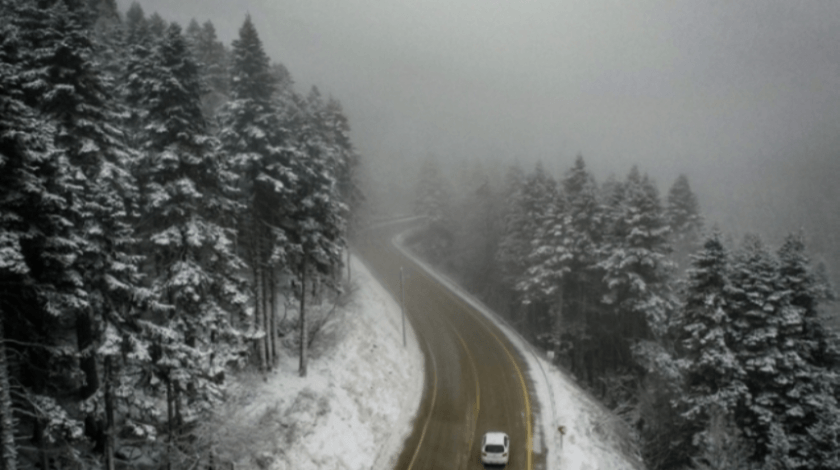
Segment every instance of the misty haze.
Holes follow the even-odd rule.
[[[0,460],[2,469],[407,469],[436,468],[607,469],[840,469],[840,321],[836,290],[840,280],[840,65],[840,4],[832,1],[689,1],[315,0],[0,0]]]

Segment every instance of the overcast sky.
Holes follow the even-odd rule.
[[[539,159],[558,171],[568,168],[579,152],[602,181],[611,172],[622,178],[633,163],[655,178],[664,194],[680,172],[687,172],[706,209],[738,204],[745,191],[762,199],[777,176],[761,173],[798,161],[817,167],[838,157],[840,119],[840,1],[771,1],[411,0],[141,0],[147,14],[157,11],[165,18],[186,24],[192,18],[213,21],[222,40],[229,44],[249,11],[270,57],[288,67],[302,92],[313,84],[340,100],[350,118],[355,144],[366,158],[420,158],[431,153],[442,159],[465,157],[517,158],[528,165]]]

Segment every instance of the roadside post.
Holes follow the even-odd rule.
[[[405,316],[405,303],[404,288],[403,273],[403,269],[404,268],[400,267],[400,281],[401,299],[402,321],[403,344],[406,348],[406,337]]]

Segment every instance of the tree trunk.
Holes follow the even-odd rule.
[[[301,270],[301,288],[300,311],[300,356],[299,375],[304,378],[307,374],[307,363],[306,359],[307,339],[307,333],[305,307],[306,289],[306,273],[307,269],[306,250],[304,250],[303,266]]]
[[[563,335],[563,329],[564,323],[563,319],[564,309],[564,293],[565,291],[564,286],[565,282],[561,279],[559,283],[559,288],[557,294],[557,304],[554,322],[554,328],[556,337],[554,346],[555,352],[555,358],[560,358],[561,346],[560,341]]]
[[[46,447],[47,445],[46,432],[43,421],[42,419],[36,417],[34,425],[34,441],[38,448],[38,451],[40,463],[42,469],[49,469],[49,458]]]
[[[275,276],[276,273],[274,269],[270,272],[269,295],[270,293],[270,315],[271,349],[272,364],[276,364],[278,358],[277,351],[277,328],[276,321],[277,317],[276,286],[277,282]]]
[[[0,463],[5,470],[17,470],[17,448],[14,440],[15,422],[10,392],[9,369],[8,360],[6,355],[4,327],[3,320],[3,312],[0,310]]]
[[[271,317],[270,319],[271,312],[270,305],[269,285],[270,269],[266,268],[263,272],[263,318],[265,334],[264,341],[266,352],[267,367],[269,370],[273,369],[273,356],[271,352],[272,344]]]
[[[105,454],[106,470],[115,470],[115,463],[114,456],[116,448],[116,430],[114,414],[115,404],[113,385],[114,380],[113,365],[113,358],[107,355],[104,360],[105,389],[105,393],[104,397],[105,401],[106,427],[105,433],[106,435]]]
[[[255,301],[255,323],[257,330],[264,329],[263,310],[263,275],[261,255],[262,256],[261,237],[255,220],[253,228],[254,240],[254,251],[253,262],[255,277],[254,282],[256,298]],[[260,370],[265,372],[266,368],[266,357],[265,340],[259,338],[256,343],[259,360]]]
[[[82,312],[77,315],[75,325],[77,341],[77,348],[81,356],[79,360],[79,366],[85,377],[85,383],[77,390],[78,401],[83,401],[94,395],[100,389],[100,379],[97,364],[97,354],[95,349],[96,335],[92,314],[88,312]],[[85,424],[84,429],[85,433],[95,444],[93,451],[98,454],[105,452],[106,442],[105,428],[102,419],[91,412],[84,419]]]
[[[167,373],[166,380],[166,390],[168,435],[167,452],[167,469],[172,470],[173,445],[174,441],[174,416],[172,386],[170,375],[171,374]]]
[[[172,390],[174,409],[175,421],[173,441],[176,448],[180,449],[181,443],[181,434],[183,431],[183,413],[181,408],[180,387],[180,381],[176,380],[172,382]]]
[[[95,338],[92,321],[89,313],[84,312],[77,315],[76,322],[77,348],[82,355],[80,361],[80,367],[85,375],[85,383],[79,390],[79,400],[85,400],[93,395],[99,389],[99,379],[96,364],[96,356],[93,350],[88,350],[93,345]]]

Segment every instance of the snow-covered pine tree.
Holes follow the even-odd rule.
[[[681,173],[668,192],[665,214],[665,218],[671,230],[670,236],[674,251],[675,262],[680,266],[688,262],[688,254],[696,249],[704,224],[696,196],[691,189],[687,176]]]
[[[786,468],[806,468],[797,463],[796,449],[790,427],[786,425],[789,420],[798,420],[804,412],[798,393],[788,394],[795,387],[806,386],[808,378],[800,375],[811,371],[796,350],[796,337],[802,326],[801,311],[790,307],[780,276],[779,262],[766,248],[758,236],[748,234],[733,260],[731,296],[732,300],[730,315],[733,321],[732,348],[745,375],[743,380],[748,390],[742,397],[735,411],[735,419],[747,438],[755,444],[755,461],[774,461]]]
[[[469,290],[483,296],[492,296],[498,287],[498,276],[494,264],[494,255],[498,241],[500,225],[498,216],[500,197],[492,182],[492,175],[487,171],[482,163],[474,161],[466,164],[466,177],[461,179],[459,191],[462,194],[457,205],[455,220],[457,225],[452,251],[453,255],[449,263],[462,273],[462,285]]]
[[[802,318],[802,340],[798,347],[801,353],[809,362],[818,367],[835,370],[840,366],[840,353],[837,335],[824,325],[823,306],[836,300],[836,294],[823,270],[824,266],[819,265],[815,268],[806,252],[805,237],[802,232],[788,235],[779,249],[777,255],[780,262],[780,280],[784,289],[789,295],[788,299],[792,307],[798,309]]]
[[[637,168],[633,166],[620,191],[615,191],[615,196],[607,212],[609,232],[598,267],[604,272],[604,281],[607,292],[603,300],[616,317],[619,349],[615,350],[617,365],[628,362],[628,348],[636,339],[645,339],[665,334],[667,316],[670,312],[673,300],[670,294],[667,280],[670,264],[666,257],[669,249],[667,242],[668,227],[665,223],[657,189],[647,176],[642,177]]]
[[[327,127],[326,110],[318,89],[313,88],[304,103],[300,103],[307,119],[294,128],[294,150],[287,153],[288,163],[298,176],[299,183],[289,206],[284,206],[280,223],[291,227],[292,249],[288,258],[290,265],[297,274],[303,287],[308,279],[317,279],[318,283],[337,288],[335,275],[340,271],[342,259],[341,254],[345,245],[345,225],[347,206],[342,201],[337,177],[340,166],[344,164],[342,151],[333,140]],[[308,345],[304,306],[306,291],[301,287],[301,300],[300,375],[306,375],[307,363],[306,349]]]
[[[736,409],[749,393],[745,381],[745,372],[733,349],[733,320],[730,316],[732,306],[729,298],[732,287],[730,276],[730,256],[723,243],[719,232],[714,231],[707,238],[701,251],[692,256],[684,289],[685,296],[682,311],[674,325],[678,363],[683,374],[685,392],[681,400],[680,408],[688,426],[690,436],[675,436],[675,442],[681,438],[684,446],[696,441],[703,452],[703,445],[718,437],[706,435],[711,429],[708,424],[715,413],[722,414],[724,419],[733,416]]]
[[[559,195],[556,181],[546,173],[541,162],[537,162],[533,173],[527,176],[522,192],[520,208],[524,215],[523,224],[519,229],[528,246],[524,273],[516,281],[514,288],[518,292],[523,316],[530,330],[528,334],[539,335],[549,330],[552,325],[549,311],[552,305],[550,297],[555,291],[558,279],[563,277],[562,263],[565,259],[564,247],[556,243],[557,237],[562,237],[565,223],[563,219],[564,202]],[[547,264],[541,266],[542,261]]]
[[[100,69],[110,77],[117,77],[120,73],[120,69],[124,28],[115,0],[88,0],[94,17],[92,28],[94,41],[97,49],[97,60],[100,64]]]
[[[550,198],[539,202],[540,210],[530,212],[536,219],[530,239],[531,250],[527,258],[528,268],[525,275],[517,285],[517,289],[522,295],[523,301],[527,304],[534,302],[541,302],[553,305],[562,304],[563,298],[564,277],[568,273],[571,256],[566,245],[568,219],[566,211],[566,202],[564,193],[556,191],[551,191]]]
[[[451,203],[452,191],[448,180],[442,172],[438,158],[433,155],[428,155],[420,164],[414,195],[414,215],[426,217],[426,229],[421,250],[431,261],[438,262],[446,260],[450,255],[451,245],[453,238],[452,234]]]
[[[17,3],[11,23],[20,29],[21,66],[28,70],[23,88],[26,102],[38,110],[54,127],[53,144],[63,167],[65,197],[70,203],[63,213],[76,229],[68,242],[78,247],[71,262],[80,289],[85,291],[82,301],[72,307],[81,381],[75,392],[78,408],[92,425],[86,425],[86,431],[98,444],[93,450],[111,456],[114,450],[104,437],[115,432],[104,413],[107,403],[103,405],[98,348],[102,341],[102,335],[109,327],[128,334],[135,323],[138,303],[148,299],[148,293],[139,286],[138,257],[133,254],[135,245],[128,219],[134,209],[136,189],[133,179],[127,170],[133,152],[125,145],[123,132],[115,125],[120,119],[109,81],[95,62],[95,46],[91,39],[90,21],[92,17],[83,4],[76,4],[71,10],[63,0],[35,5],[28,2]]]
[[[149,76],[154,68],[153,59],[153,52],[157,41],[150,32],[148,21],[142,8],[137,2],[133,2],[126,15],[123,34],[124,40],[119,85],[120,94],[126,106],[128,115],[124,121],[127,136],[133,148],[139,148],[143,145],[142,136],[144,132],[142,128],[146,112],[144,104],[146,90],[150,81]]]
[[[229,91],[230,78],[228,73],[229,53],[224,44],[218,40],[215,28],[212,22],[208,20],[201,26],[193,19],[187,31],[187,35],[192,52],[201,67],[201,74],[207,88],[202,100],[202,108],[211,128],[215,128],[215,121],[216,111],[227,99]]]
[[[148,24],[149,30],[153,37],[157,39],[162,39],[164,36],[168,27],[167,22],[163,19],[161,15],[154,11],[148,18]]]
[[[125,15],[124,27],[126,32],[126,41],[129,45],[138,43],[143,38],[151,34],[148,29],[148,22],[145,16],[145,13],[139,3],[138,4],[136,1],[132,2]]]
[[[359,212],[359,208],[365,199],[358,178],[358,173],[361,160],[360,156],[355,149],[350,138],[350,126],[349,121],[344,112],[340,101],[331,97],[326,102],[321,118],[323,122],[322,130],[327,135],[327,140],[336,153],[334,173],[337,179],[338,188],[341,199],[347,206],[347,222],[348,238],[352,233],[352,229],[356,222],[354,216]]]
[[[838,339],[836,334],[824,326],[820,313],[822,305],[834,299],[832,287],[815,272],[806,253],[804,234],[800,233],[787,236],[777,253],[779,264],[779,291],[786,294],[783,316],[789,319],[785,324],[796,323],[795,327],[781,329],[781,350],[787,360],[796,362],[782,365],[791,368],[792,377],[786,381],[776,380],[781,393],[789,402],[783,415],[776,420],[786,434],[790,449],[788,457],[793,463],[792,468],[840,468],[840,411],[837,400],[837,392],[840,388]],[[781,449],[773,448],[770,454],[774,460]]]
[[[748,470],[756,468],[755,464],[749,460],[752,451],[750,444],[743,436],[741,432],[735,424],[730,413],[720,408],[713,408],[703,438],[699,453],[691,457],[692,469],[697,470],[728,470],[733,469]]]
[[[691,189],[687,176],[684,174],[680,174],[668,192],[667,201],[667,205],[665,211],[665,218],[671,228],[672,235],[676,237],[695,237],[699,235],[703,226],[703,221],[696,196]]]
[[[292,205],[293,197],[298,190],[299,173],[292,167],[289,158],[289,135],[280,120],[273,100],[277,79],[272,74],[268,59],[256,30],[248,15],[239,31],[239,37],[232,43],[231,64],[230,100],[220,110],[220,130],[219,137],[232,169],[236,172],[245,209],[240,217],[238,237],[253,275],[255,298],[252,336],[258,338],[255,345],[261,369],[269,368],[268,341],[265,337],[265,283],[267,263],[283,263],[289,248],[289,228],[274,224],[278,217]]]
[[[530,236],[523,231],[525,222],[525,214],[522,210],[522,201],[525,182],[525,173],[517,163],[509,167],[505,176],[501,217],[502,221],[501,233],[495,258],[500,270],[503,282],[512,292],[514,287],[526,270],[527,257],[530,252]]]
[[[530,205],[533,209],[527,212],[535,219],[532,223],[535,229],[530,232],[530,252],[527,258],[528,269],[515,287],[521,296],[523,304],[537,317],[531,319],[538,321],[539,329],[538,341],[545,347],[557,352],[560,344],[560,318],[563,314],[565,278],[568,273],[572,256],[566,243],[568,235],[568,221],[565,194],[556,190],[556,185],[542,183],[542,169],[538,168],[534,175],[538,177],[528,181],[536,188],[549,189],[544,195],[526,189],[525,194],[531,196]]]
[[[143,80],[136,84],[137,105],[143,109],[139,142],[142,148],[136,167],[142,193],[138,235],[143,239],[143,251],[151,254],[148,259],[149,286],[159,305],[146,331],[154,346],[154,373],[159,380],[158,393],[167,395],[168,416],[176,422],[169,422],[170,442],[181,437],[190,426],[216,403],[223,389],[223,372],[226,367],[241,360],[245,351],[240,333],[235,326],[244,316],[249,298],[246,281],[242,276],[246,267],[234,250],[235,220],[239,207],[235,199],[235,176],[222,165],[217,141],[209,136],[201,108],[201,85],[198,65],[192,57],[179,25],[173,23],[148,58]],[[180,443],[177,448],[183,450],[188,440]]]
[[[80,421],[63,419],[67,416],[54,400],[62,393],[60,380],[49,381],[48,376],[76,358],[61,347],[67,344],[61,335],[73,321],[72,309],[86,300],[72,268],[73,257],[78,254],[73,225],[66,217],[68,201],[64,197],[69,191],[63,165],[51,144],[54,128],[25,103],[23,89],[30,71],[25,68],[26,44],[21,36],[16,9],[6,1],[0,5],[0,16],[9,21],[0,26],[0,285],[7,286],[0,291],[0,428],[0,467],[11,470],[32,464],[19,459],[15,435],[37,427],[38,422],[46,432],[34,436],[34,444],[44,446],[50,432],[80,434],[82,429]],[[36,403],[48,404],[56,413],[32,405]],[[56,378],[69,378],[57,373]]]
[[[586,377],[584,357],[593,346],[591,339],[593,331],[597,329],[601,323],[600,299],[603,289],[601,282],[602,273],[596,267],[604,238],[604,217],[598,188],[593,176],[588,171],[582,156],[578,156],[572,168],[566,173],[562,182],[562,187],[566,202],[566,234],[563,242],[569,255],[567,266],[568,272],[564,277],[563,286],[564,300],[558,321],[562,328],[563,349],[567,350],[573,372],[580,377]]]
[[[436,157],[429,155],[422,163],[415,193],[414,214],[420,216],[426,216],[430,224],[445,224],[450,209],[449,204],[451,193],[446,180],[440,169],[440,165]]]

